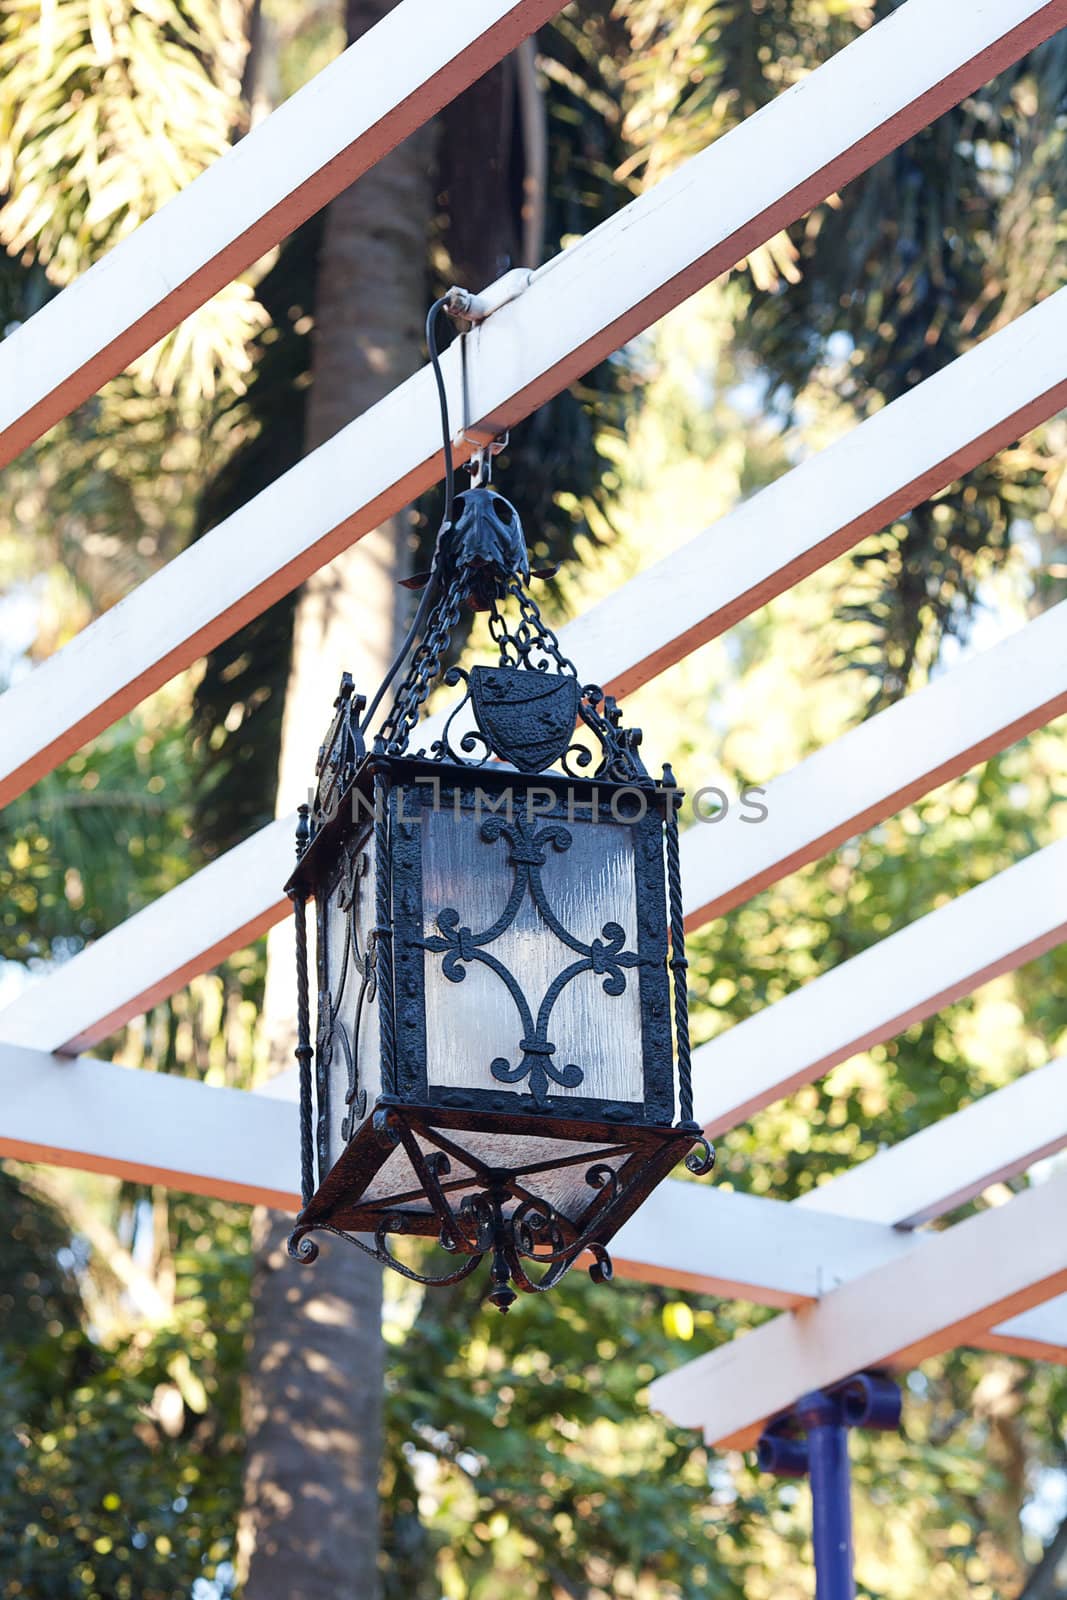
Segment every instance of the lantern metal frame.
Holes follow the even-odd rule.
[[[538,1019],[514,977],[508,986],[529,1019],[524,1043],[534,1047],[509,1076],[528,1088],[455,1088],[427,1083],[423,966],[426,949],[456,963],[487,950],[492,938],[465,952],[460,935],[425,938],[421,904],[420,819],[404,814],[415,787],[433,781],[432,801],[468,813],[510,790],[515,801],[512,825],[491,809],[480,827],[487,846],[502,835],[528,859],[514,870],[517,890],[537,883],[536,857],[543,848],[566,847],[566,819],[573,806],[619,825],[619,801],[641,802],[633,819],[635,887],[645,906],[667,905],[663,833],[675,826],[676,792],[668,785],[582,785],[544,773],[525,780],[510,772],[472,772],[452,765],[378,755],[366,758],[345,803],[305,850],[291,888],[297,898],[319,885],[320,950],[328,895],[344,874],[354,875],[370,830],[378,830],[378,885],[390,896],[369,949],[352,953],[361,982],[357,1016],[367,995],[378,1002],[382,1042],[382,1091],[369,1118],[353,1038],[343,1042],[349,1071],[346,1118],[361,1126],[340,1130],[347,1146],[332,1167],[330,1118],[339,1115],[326,1083],[335,1032],[334,1002],[321,973],[316,1092],[312,1093],[309,1045],[302,1050],[301,1110],[314,1151],[305,1149],[304,1206],[290,1245],[299,1260],[314,1259],[313,1231],[340,1233],[384,1263],[422,1282],[451,1282],[472,1272],[484,1254],[494,1254],[494,1303],[510,1304],[509,1278],[525,1290],[550,1288],[587,1252],[599,1281],[611,1275],[605,1244],[663,1177],[688,1156],[692,1171],[708,1171],[712,1153],[692,1154],[703,1138],[693,1121],[687,1075],[679,1082],[682,1119],[675,1123],[675,1075],[670,1026],[671,986],[665,928],[639,922],[636,951],[580,946],[569,974],[591,970],[611,983],[616,959],[636,973],[642,1019],[643,1097],[632,1102],[554,1096],[538,1047],[552,1049],[546,1033],[552,1006],[542,1003]],[[450,1136],[457,1131],[550,1137],[581,1146],[575,1153],[523,1165],[492,1166]],[[522,1180],[537,1171],[584,1165],[590,1200],[579,1226],[529,1191]],[[432,1278],[399,1261],[385,1242],[390,1233],[435,1237],[447,1249],[470,1257],[458,1270]],[[405,1150],[419,1184],[376,1200],[360,1200],[398,1144]],[[524,802],[531,787],[543,792],[535,825],[524,821]],[[470,1189],[472,1173],[483,1193],[455,1207],[449,1195]],[[675,936],[673,983],[684,983],[684,954]],[[368,797],[375,808],[374,822],[352,822]],[[540,1282],[531,1277],[528,1262],[546,1268]],[[310,1017],[303,1015],[301,1035],[310,1039]],[[373,1248],[354,1235],[373,1234]],[[312,1137],[313,1099],[319,1104]]]
[[[626,728],[614,698],[581,679],[528,591],[531,575],[521,523],[515,508],[488,485],[491,448],[481,451],[469,490],[454,496],[450,435],[434,332],[441,301],[430,311],[426,333],[441,398],[447,509],[430,571],[407,582],[426,589],[399,656],[369,706],[345,673],[318,762],[315,801],[300,811],[296,870],[286,887],[296,918],[302,1208],[288,1245],[293,1258],[308,1263],[319,1255],[314,1232],[331,1232],[418,1283],[456,1283],[491,1256],[491,1300],[505,1312],[519,1291],[551,1289],[583,1256],[597,1282],[612,1276],[606,1243],[655,1186],[683,1159],[694,1174],[710,1171],[715,1154],[693,1117],[677,812],[681,796],[669,767],[654,781],[640,759],[641,730]],[[444,977],[459,983],[474,962],[488,966],[509,992],[522,1025],[518,1060],[492,1059],[485,1088],[432,1083],[426,1049],[426,956],[440,956]],[[584,1072],[576,1063],[555,1066],[549,1030],[553,1008],[570,981],[593,973],[609,996],[623,995],[633,974],[641,1031],[640,1098],[575,1096]],[[557,918],[540,874],[550,852],[567,853],[577,811],[628,831],[634,902],[633,949],[620,922],[603,922],[598,937],[580,939]],[[491,849],[503,842],[513,874],[503,910],[479,933],[463,925],[455,907],[438,910],[433,933],[423,917],[421,820],[428,789]],[[489,948],[510,926],[528,896],[543,925],[572,957],[533,1003],[516,976]],[[463,605],[487,611],[497,664],[444,668]],[[392,1253],[389,1235],[431,1236],[462,1263],[437,1275],[421,1272]],[[464,689],[431,747],[412,748],[423,706],[437,681]],[[361,1017],[368,1003],[377,1005],[380,1091],[371,1107],[358,1056]],[[582,1167],[588,1198],[558,1206],[529,1184],[539,1176]],[[318,1031],[312,1046],[305,906],[311,896],[318,906]],[[339,1045],[349,1078],[336,1160],[331,1070]],[[355,917],[371,851],[374,859],[374,922],[361,946]],[[329,972],[330,906],[346,917],[340,977]],[[359,979],[351,1038],[339,1016],[350,972]],[[366,731],[401,666],[404,671],[368,752]],[[384,1169],[398,1150],[404,1182],[391,1190]],[[555,1154],[537,1153],[536,1140],[550,1140]]]
[[[292,1255],[307,1263],[319,1253],[312,1232],[338,1234],[380,1262],[422,1283],[455,1283],[491,1256],[493,1302],[506,1311],[515,1292],[550,1289],[584,1255],[597,1282],[612,1275],[606,1242],[681,1159],[695,1172],[709,1171],[714,1155],[693,1119],[677,814],[681,796],[668,766],[657,783],[639,760],[640,730],[624,728],[616,703],[596,685],[582,684],[518,575],[495,562],[454,567],[371,752],[364,747],[365,703],[346,674],[320,758],[315,803],[301,815],[297,868],[286,888],[296,910],[303,1207],[289,1243]],[[423,969],[427,952],[439,955],[457,982],[465,962],[484,960],[508,987],[524,1022],[521,1061],[491,1063],[491,1075],[513,1087],[451,1088],[428,1083]],[[641,1100],[612,1102],[548,1091],[578,1086],[577,1067],[554,1068],[547,1028],[560,987],[582,971],[598,974],[609,994],[621,992],[629,970],[637,981],[642,1029]],[[626,950],[622,927],[608,923],[592,943],[576,939],[556,921],[539,876],[546,850],[567,851],[574,813],[630,830],[637,918],[636,949]],[[506,908],[494,925],[478,934],[458,926],[458,913],[438,913],[436,935],[425,932],[421,888],[421,813],[432,802],[470,820],[488,847],[506,842],[515,875]],[[329,1069],[338,1034],[337,1001],[320,958],[318,1037],[312,1048],[305,901],[317,898],[319,952],[326,949],[325,907],[340,884],[349,922],[342,975],[352,966],[359,979],[355,1026],[368,999],[379,1007],[382,1091],[371,1109],[360,1079],[356,1040],[341,1031],[349,1078],[341,1156],[331,1165]],[[516,978],[488,951],[527,894],[576,957],[535,1009]],[[439,670],[461,602],[485,585],[498,666]],[[573,1154],[497,1167],[456,1141],[458,1132],[541,1136],[577,1146]],[[575,1221],[525,1184],[534,1173],[582,1165],[590,1201]],[[427,691],[437,677],[466,690],[431,749],[408,750]],[[422,1273],[393,1254],[387,1238],[398,1233],[432,1237],[463,1262],[441,1274]],[[370,844],[376,853],[376,919],[365,949],[352,932],[356,891]],[[403,1149],[417,1182],[369,1200],[365,1193],[397,1147]],[[563,702],[565,739],[539,744],[549,698]],[[461,496],[483,513],[501,498],[483,487]],[[588,745],[571,741],[575,715],[599,748],[599,763]],[[470,703],[475,725],[454,740],[457,718]],[[499,606],[514,599],[521,621],[512,630]],[[532,790],[539,793],[535,822],[529,815]]]

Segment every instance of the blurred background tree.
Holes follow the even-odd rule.
[[[388,1600],[808,1595],[805,1496],[761,1482],[740,1459],[715,1460],[644,1409],[651,1376],[768,1315],[637,1284],[573,1284],[501,1321],[466,1286],[432,1297],[387,1286],[383,1420],[376,1278],[347,1263],[332,1279],[272,1270],[279,1229],[261,1221],[253,1318],[251,1221],[243,1209],[81,1175],[8,1169],[0,1349],[0,1595],[217,1599],[234,1589],[240,1504],[249,1600],[358,1591],[373,1600],[376,1431],[384,1430],[380,1581]],[[547,258],[894,9],[845,0],[578,1],[438,120],[7,470],[0,509],[1,673],[9,682],[417,366],[423,308],[447,281],[484,284],[513,262]],[[517,430],[502,472],[541,557],[565,560],[551,603],[558,617],[584,606],[863,416],[928,375],[1062,281],[1067,61],[1056,39],[769,244]],[[423,559],[440,510],[432,495],[126,718],[0,818],[0,995],[71,953],[294,801],[306,780],[341,666],[375,679],[395,632],[392,578]],[[385,0],[231,0],[213,7],[186,0],[13,0],[0,15],[0,309],[7,327],[38,307],[390,7]],[[1038,431],[640,691],[628,708],[681,771],[733,788],[768,778],[1062,592],[1063,421]],[[1063,1376],[1001,1357],[960,1353],[911,1376],[905,1438],[858,1444],[860,1592],[894,1599],[1020,1596],[1067,1506]],[[692,982],[698,1037],[726,1027],[1053,837],[1063,749],[1049,732],[1030,739],[711,925],[695,944]],[[850,1062],[724,1140],[718,1182],[784,1198],[1047,1059],[1064,1045],[1063,958],[1050,956]],[[162,1005],[100,1053],[146,1067],[246,1085],[289,1053],[288,962],[264,995],[265,951],[257,946]],[[314,1427],[324,1383],[302,1374],[295,1446],[278,1384],[264,1378],[323,1293],[340,1309],[340,1336],[315,1352],[349,1381],[354,1451],[328,1449]],[[241,1378],[250,1380],[251,1445],[241,1436]]]

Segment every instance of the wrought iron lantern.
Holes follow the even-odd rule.
[[[366,703],[346,673],[320,755],[313,804],[302,810],[296,870],[287,887],[296,913],[303,1205],[289,1247],[300,1262],[316,1259],[315,1231],[339,1234],[411,1279],[444,1284],[466,1277],[488,1256],[491,1300],[504,1312],[521,1291],[550,1289],[584,1254],[596,1282],[611,1278],[607,1241],[682,1158],[695,1173],[709,1170],[714,1157],[692,1115],[677,811],[680,794],[668,767],[657,783],[640,762],[640,731],[626,729],[614,700],[580,678],[531,598],[527,552],[517,511],[481,482],[454,498],[393,701],[368,749]],[[420,746],[418,723],[464,603],[486,610],[497,654],[492,664],[443,670],[444,683],[464,689],[439,738]],[[390,1235],[432,1236],[454,1259],[440,1275],[424,1275],[395,1256]],[[315,906],[319,1017],[312,1047],[305,907]]]

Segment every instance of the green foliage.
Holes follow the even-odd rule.
[[[225,1594],[240,1490],[240,1373],[248,1311],[249,1265],[247,1217],[242,1210],[215,1202],[171,1199],[168,1210],[167,1268],[173,1275],[173,1301],[163,1325],[107,1334],[87,1323],[76,1283],[103,1269],[48,1205],[33,1199],[10,1174],[0,1174],[6,1227],[0,1240],[0,1270],[7,1288],[0,1328],[0,1595],[10,1600],[189,1600],[195,1579],[220,1577],[219,1594]]]
[[[64,1330],[77,1327],[83,1309],[69,1250],[69,1230],[62,1216],[26,1192],[5,1169],[0,1168],[0,1193],[3,1197],[4,1251],[3,1289],[0,1293],[0,1331],[6,1356],[19,1351],[19,1360],[13,1361],[4,1386],[25,1384],[38,1390],[47,1399],[62,1393],[62,1385],[49,1380],[54,1376],[48,1360],[48,1339],[60,1337]],[[64,1265],[64,1251],[71,1259]]]
[[[769,410],[792,422],[846,408],[860,417],[906,392],[1062,284],[1067,187],[1064,141],[1067,136],[1067,42],[1060,34],[895,151],[747,260],[748,303],[736,325],[738,352],[746,351]],[[632,55],[623,73],[629,96],[625,129],[636,149],[622,170],[651,182],[764,105],[870,25],[892,12],[900,0],[771,0],[758,6],[707,0],[678,9],[654,0],[621,0],[617,9],[629,25]],[[923,680],[945,636],[966,636],[984,579],[1004,560],[1013,540],[1046,518],[1064,473],[1062,453],[1040,431],[1031,451],[1007,453],[920,506],[856,552],[862,595],[848,603],[841,620],[862,624],[858,645],[843,658],[872,681],[868,710],[877,710]]]
[[[111,7],[92,0],[15,0],[4,7],[0,28],[0,115],[0,241],[10,252],[43,262],[53,282],[65,284],[161,207],[226,150],[233,132],[244,48],[243,14],[238,0],[219,5],[197,0],[142,0]],[[138,369],[167,394],[181,384],[188,393],[213,394],[221,373],[245,370],[245,342],[258,320],[247,284],[230,285],[141,360]]]
[[[1060,774],[1046,766],[1047,736],[1039,735],[987,763],[976,775],[955,782],[711,925],[692,941],[693,997],[701,1033],[718,1033],[1008,867],[1055,837],[1056,821],[1049,814]],[[1004,981],[1001,994],[980,991],[832,1071],[827,1078],[726,1136],[720,1150],[719,1176],[734,1187],[791,1199],[829,1174],[929,1125],[1055,1054],[1067,1027],[1067,949],[1049,953]]]
[[[386,1489],[387,1596],[499,1598],[627,1593],[738,1599],[745,1592],[716,1550],[727,1521],[709,1498],[707,1460],[689,1438],[650,1419],[642,1409],[642,1393],[653,1375],[679,1360],[684,1347],[668,1332],[673,1293],[628,1283],[601,1290],[575,1276],[550,1296],[523,1299],[504,1320],[469,1282],[427,1297],[410,1332],[387,1322],[387,1334],[398,1341],[389,1375],[389,1441]],[[734,1531],[753,1511],[751,1501],[729,1513]],[[703,1328],[713,1321],[708,1309],[697,1308]]]
[[[87,752],[79,753],[3,811],[0,829],[0,959],[26,961],[72,954],[170,887],[189,870],[187,777],[188,759],[182,726],[160,717],[158,704],[154,714],[141,712],[119,722]]]

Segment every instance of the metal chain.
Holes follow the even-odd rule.
[[[395,753],[405,748],[411,732],[417,723],[420,711],[440,673],[441,663],[449,647],[464,600],[469,592],[469,567],[463,565],[452,576],[440,601],[433,611],[428,631],[414,653],[408,669],[397,689],[393,704],[382,725],[379,736],[386,749]]]
[[[440,672],[464,603],[470,594],[473,569],[466,563],[451,575],[443,594],[431,612],[427,631],[414,651],[406,673],[398,685],[392,705],[379,730],[380,747],[395,755],[403,751]],[[498,649],[500,665],[534,667],[549,663],[569,676],[577,678],[577,668],[563,653],[557,635],[545,622],[536,603],[516,576],[506,582],[506,594],[516,601],[519,612],[519,623],[512,630],[495,597],[489,609],[489,632]]]
[[[520,617],[517,627],[511,631],[496,599],[491,606],[488,631],[498,647],[500,666],[533,665],[532,658],[537,653],[557,666],[566,674],[577,677],[576,667],[562,652],[557,635],[545,622],[537,605],[517,578],[511,578],[507,585],[507,593],[517,601]]]

